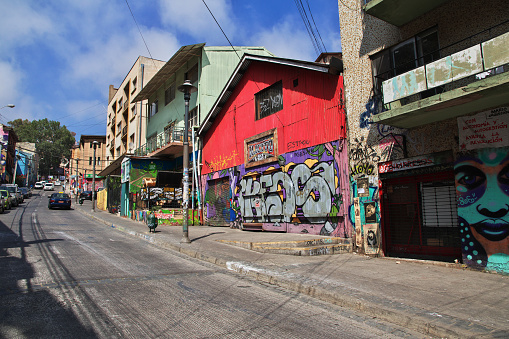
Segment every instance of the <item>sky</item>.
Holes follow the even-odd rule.
[[[58,121],[76,134],[77,141],[81,135],[105,135],[109,84],[118,88],[139,55],[167,61],[181,46],[205,42],[208,46],[229,46],[228,42],[202,0],[44,0],[0,0],[2,15],[0,27],[0,107],[14,103],[14,108],[5,107],[0,109],[0,123],[4,124],[17,118],[32,120],[46,119]],[[313,45],[300,14],[295,0],[204,0],[233,46],[263,46],[277,56],[314,62],[319,54]],[[341,52],[338,6],[337,0],[300,0],[309,13],[309,9],[326,52]]]

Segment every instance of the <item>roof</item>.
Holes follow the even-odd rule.
[[[201,50],[206,43],[201,43],[192,45],[182,46],[171,58],[152,78],[136,96],[131,102],[138,102],[147,99],[161,87],[166,81],[173,74],[184,65],[192,56],[201,56]]]
[[[342,63],[339,68],[337,64],[326,64],[299,60],[257,55],[245,54],[234,71],[209,112],[205,118],[198,131],[198,135],[203,135],[206,131],[212,127],[215,118],[220,112],[241,80],[243,76],[253,61],[273,63],[287,66],[303,68],[306,69],[325,73],[340,74],[342,71]]]

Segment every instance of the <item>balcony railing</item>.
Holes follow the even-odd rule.
[[[184,128],[172,128],[165,131],[159,134],[155,137],[149,139],[146,144],[143,145],[139,148],[134,151],[134,154],[138,156],[144,156],[157,150],[158,149],[163,147],[171,143],[176,142],[184,142]],[[191,134],[189,132],[189,140]]]
[[[395,74],[394,69],[374,77],[379,80],[384,80],[381,84],[381,88],[375,88],[375,92],[379,93],[382,89],[384,109],[390,109],[416,101],[428,96],[462,87],[470,83],[484,79],[485,77],[509,71],[509,52],[507,48],[509,44],[509,20],[501,24],[449,46],[440,49],[438,54],[436,50],[432,55],[447,55],[435,61],[432,56],[427,64],[422,62],[427,56],[422,57],[411,62],[422,65],[405,73],[389,78],[389,74]],[[494,37],[493,32],[497,29],[507,32]],[[401,67],[405,65],[397,65]]]

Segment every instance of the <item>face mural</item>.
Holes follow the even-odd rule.
[[[485,267],[490,270],[509,272],[509,148],[498,148],[496,149],[484,149],[465,156],[459,159],[455,166],[455,178],[458,201],[458,212],[464,261],[470,266]]]

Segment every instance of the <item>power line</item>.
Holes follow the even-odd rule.
[[[137,27],[141,37],[143,41],[155,67],[157,68],[157,67],[146,42],[143,36],[140,28],[136,20],[134,15],[128,2],[128,0],[125,0],[133,19]]]
[[[319,32],[318,27],[317,27],[310,7],[309,2],[310,1],[306,0],[306,4],[307,2],[309,12],[314,25],[319,38],[326,53],[327,51],[325,45],[323,42],[323,41]]]
[[[218,22],[210,9],[206,3],[205,0],[202,0],[207,9],[213,18],[216,23],[227,40],[232,48],[235,52],[237,55],[239,59],[241,59],[237,52],[228,38],[226,34]]]

